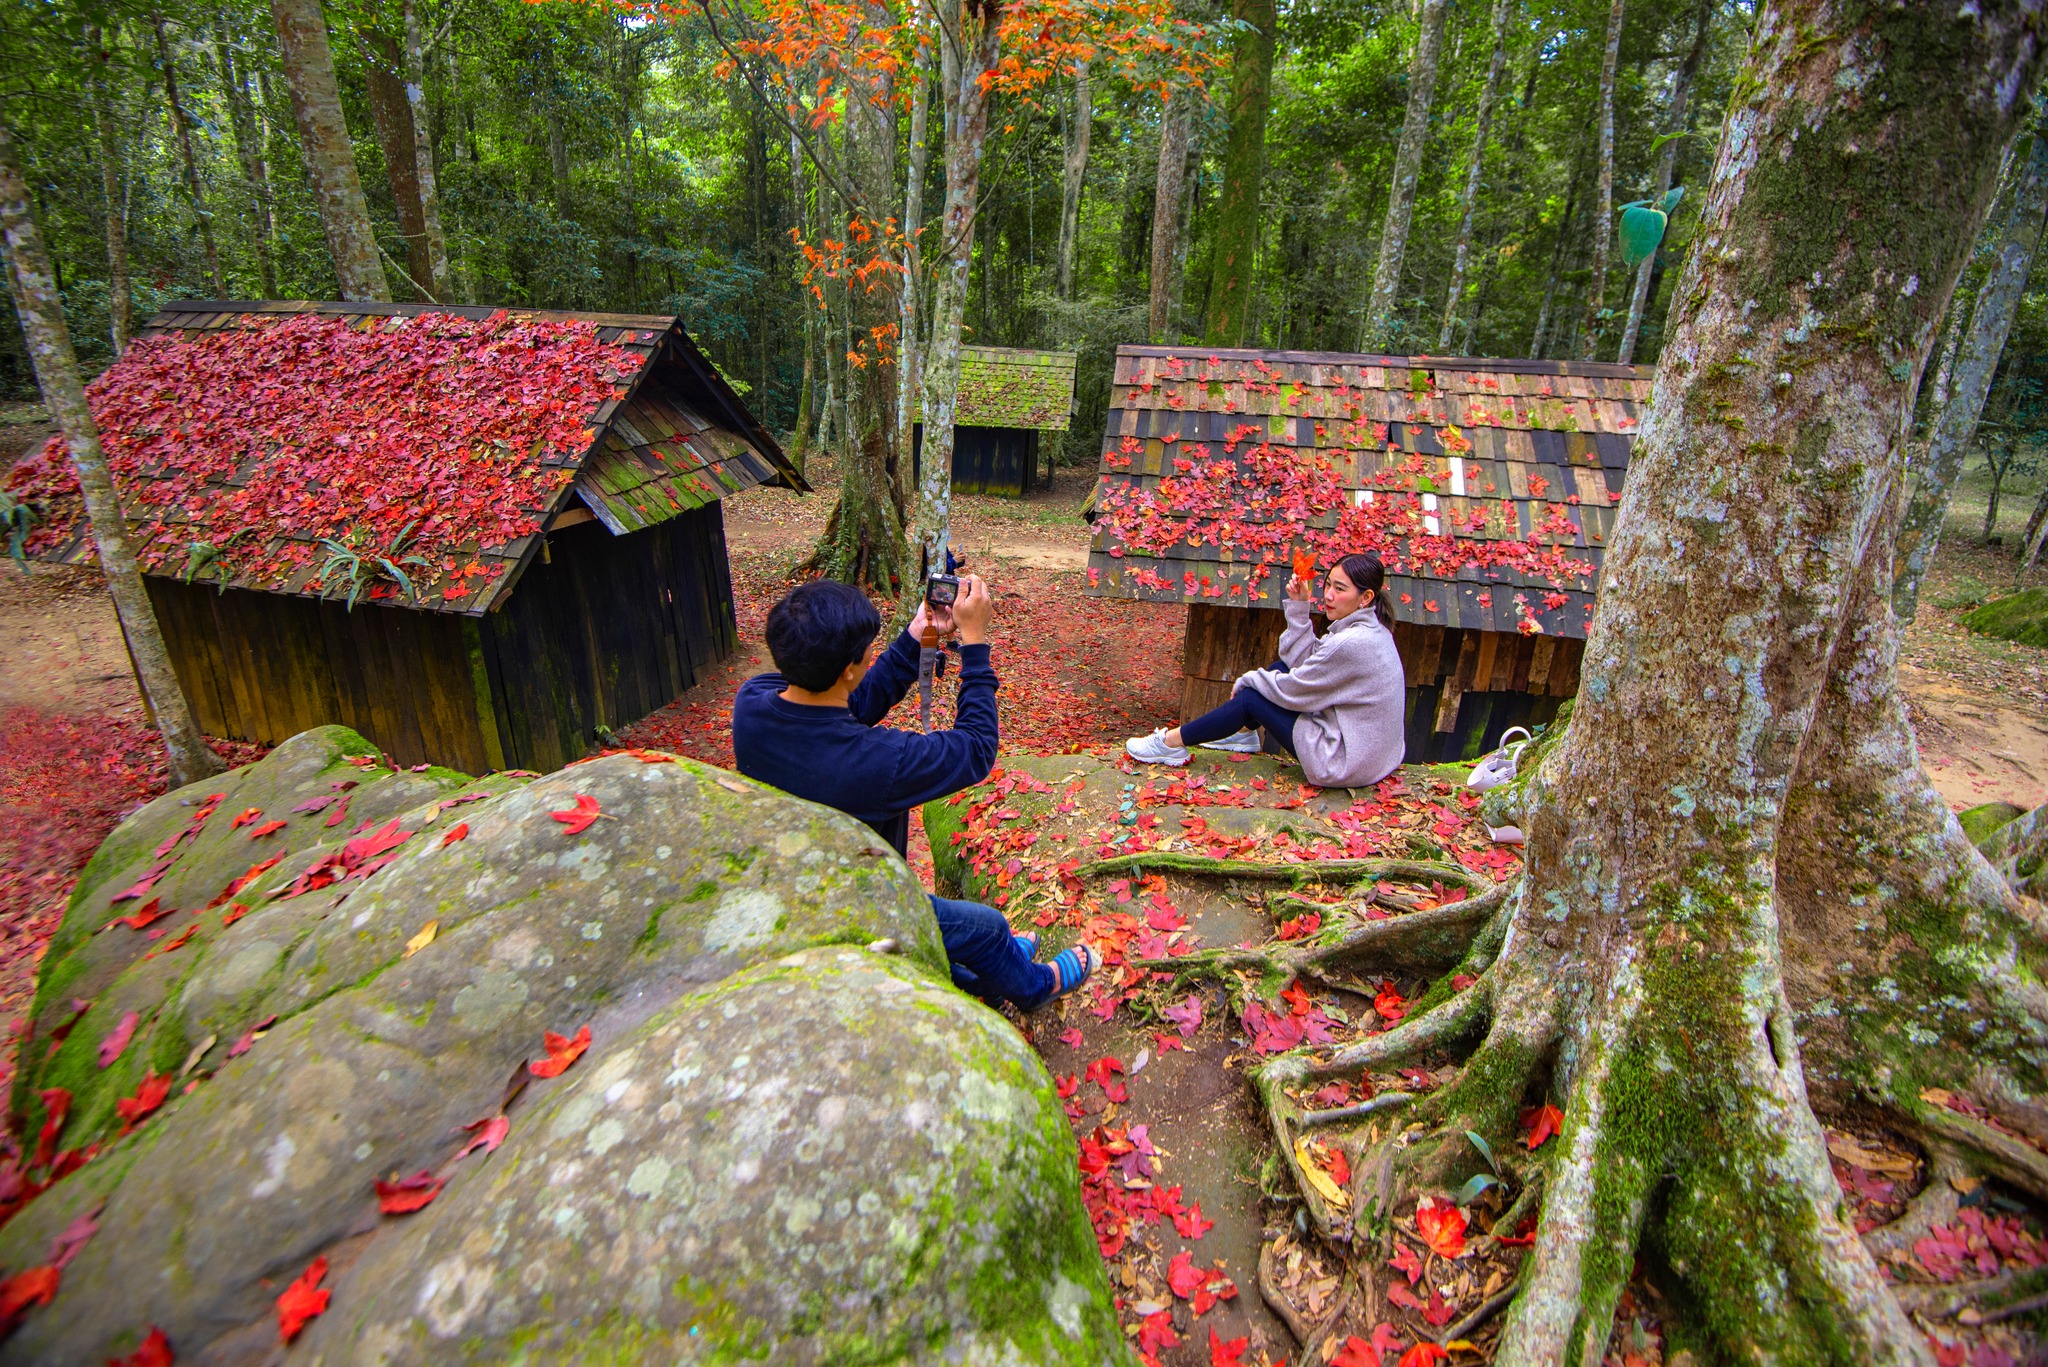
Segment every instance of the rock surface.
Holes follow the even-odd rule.
[[[389,771],[353,732],[329,727],[293,738],[260,763],[155,801],[117,829],[88,868],[44,967],[13,1110],[34,1137],[56,1087],[73,1094],[56,1150],[101,1149],[0,1228],[0,1270],[44,1263],[52,1239],[99,1206],[98,1231],[64,1270],[59,1294],[0,1346],[0,1363],[96,1363],[133,1350],[151,1324],[166,1331],[182,1364],[265,1361],[277,1352],[276,1295],[318,1256],[332,1261],[333,1309],[289,1351],[290,1361],[1115,1361],[1122,1352],[1098,1261],[1089,1261],[1075,1171],[1048,1076],[1000,1019],[950,988],[930,906],[909,871],[864,825],[721,771],[664,756],[619,753],[536,780]],[[380,1215],[373,1182],[427,1170],[451,1183],[421,1215]],[[544,1034],[588,1027],[591,1051],[555,1079],[531,1079]],[[505,1146],[457,1160],[469,1126],[505,1112]],[[121,1109],[154,1080],[170,1097],[125,1137]],[[585,797],[602,812],[580,833],[553,818]],[[108,922],[155,901],[172,913],[138,928]],[[807,1138],[851,1156],[805,1158]],[[110,899],[154,873],[152,885],[117,905]],[[895,955],[850,949],[888,939]]]

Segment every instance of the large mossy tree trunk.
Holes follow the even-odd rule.
[[[1933,1357],[1846,1217],[1815,1108],[1862,1107],[1922,1138],[1938,1172],[1961,1163],[2048,1196],[2048,1159],[2024,1143],[1922,1098],[1931,1086],[1968,1095],[2019,1132],[2048,1139],[2048,1001],[2039,988],[2048,941],[1923,778],[1897,682],[1889,588],[1904,442],[1920,371],[2042,64],[2044,20],[2018,3],[1882,7],[1846,0],[1781,0],[1762,9],[1728,122],[1611,546],[1574,714],[1517,794],[1489,801],[1490,822],[1511,813],[1528,836],[1526,869],[1460,967],[1477,981],[1434,986],[1405,1023],[1320,1061],[1290,1056],[1257,1077],[1283,1139],[1300,1119],[1289,1089],[1476,1040],[1455,1081],[1413,1101],[1392,1137],[1355,1135],[1359,1231],[1409,1214],[1418,1195],[1445,1193],[1477,1162],[1467,1130],[1507,1147],[1521,1107],[1549,1098],[1564,1110],[1561,1136],[1518,1174],[1540,1201],[1540,1225],[1495,1357],[1500,1367],[1600,1362],[1638,1249],[1690,1338],[1726,1361],[1928,1363]]]
[[[1230,130],[1212,248],[1213,261],[1205,339],[1209,346],[1236,347],[1243,345],[1256,282],[1257,249],[1265,224],[1260,212],[1278,14],[1274,0],[1233,0],[1233,18],[1245,25],[1234,42]]]
[[[1915,619],[1920,585],[1938,547],[1954,491],[2021,300],[2026,291],[2048,208],[2048,128],[2036,130],[2028,156],[2017,166],[2010,202],[1997,228],[1998,238],[1950,379],[1948,397],[1935,418],[1929,445],[1899,536],[1899,568],[1892,590],[1893,611],[1903,622]]]
[[[324,15],[319,0],[271,0],[271,11],[280,41],[281,60],[323,231],[334,264],[341,296],[344,300],[389,302],[390,294],[358,176],[340,98]]]
[[[101,564],[138,677],[166,747],[171,785],[194,783],[225,768],[203,737],[180,688],[142,578],[69,337],[54,273],[32,212],[28,188],[20,170],[11,130],[0,106],[0,233],[4,236],[18,314],[44,401],[67,441]]]
[[[1423,0],[1417,43],[1408,74],[1408,99],[1400,138],[1397,145],[1389,197],[1369,299],[1362,350],[1391,351],[1400,348],[1403,339],[1395,313],[1438,72],[1449,0]]]

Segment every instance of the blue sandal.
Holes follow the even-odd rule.
[[[1101,956],[1087,944],[1080,944],[1061,951],[1051,963],[1055,976],[1054,998],[1069,994],[1084,984],[1101,965]]]
[[[1040,937],[1034,930],[1018,933],[1013,933],[1013,939],[1022,944],[1031,959],[1036,960],[1040,946]]]

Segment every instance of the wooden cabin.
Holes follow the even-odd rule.
[[[1546,722],[1575,691],[1600,568],[1653,370],[1612,364],[1128,346],[1119,349],[1099,471],[1088,593],[1187,604],[1182,715],[1191,718],[1227,699],[1235,677],[1274,659],[1284,619],[1278,609],[1297,552],[1324,569],[1350,550],[1381,554],[1408,684],[1407,757],[1413,763],[1473,758],[1489,750],[1508,727]]]
[[[316,724],[346,723],[405,765],[439,763],[474,774],[499,769],[555,770],[692,686],[735,647],[735,618],[719,500],[757,484],[809,487],[673,317],[353,303],[175,301],[151,320],[134,346],[89,389],[171,661],[201,726],[215,736],[274,743]],[[9,475],[10,489],[41,510],[30,552],[52,562],[90,561],[96,551],[59,446]]]
[[[963,345],[952,481],[954,491],[1021,497],[1036,485],[1041,432],[1068,430],[1074,413],[1077,353]],[[913,460],[922,449],[922,420],[913,429]]]

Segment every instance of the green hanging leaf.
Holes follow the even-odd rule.
[[[1467,1130],[1465,1136],[1484,1158],[1495,1173],[1499,1172],[1499,1164],[1489,1143],[1481,1136],[1475,1132]]]
[[[1668,215],[1662,210],[1641,205],[1631,205],[1621,215],[1620,233],[1624,262],[1632,268],[1647,259],[1656,251],[1662,240],[1668,223]]]
[[[1664,195],[1662,207],[1667,217],[1674,212],[1684,193],[1684,186],[1674,186]]]
[[[1491,1186],[1498,1185],[1498,1179],[1488,1174],[1476,1174],[1461,1187],[1455,1198],[1455,1202],[1459,1207],[1467,1206]]]

